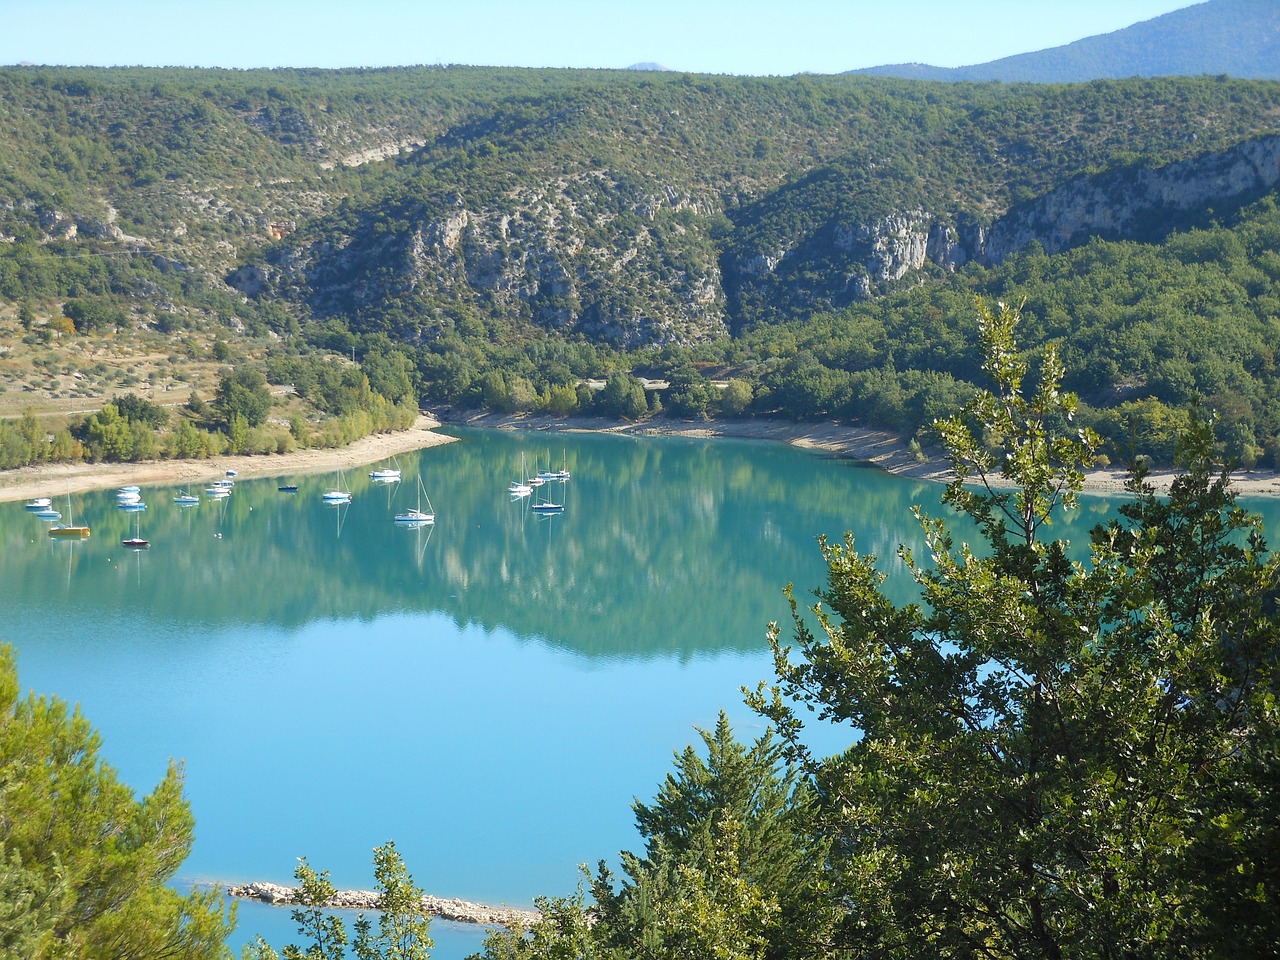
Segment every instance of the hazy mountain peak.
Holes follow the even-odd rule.
[[[1105,34],[1089,37],[1059,47],[1012,56],[981,64],[949,68],[913,63],[882,65],[848,72],[912,79],[963,81],[1084,82],[1097,79],[1115,79],[1139,76],[1188,76],[1224,74],[1247,79],[1280,79],[1280,4],[1274,0],[1208,0]]]

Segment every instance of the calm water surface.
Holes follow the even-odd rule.
[[[815,536],[853,530],[861,550],[880,554],[898,600],[912,593],[893,552],[900,541],[920,545],[910,506],[938,512],[939,487],[892,478],[857,465],[764,442],[462,431],[459,442],[398,458],[405,482],[375,485],[362,469],[343,478],[355,499],[345,508],[320,503],[334,476],[300,477],[297,495],[279,493],[276,479],[239,482],[231,498],[179,509],[173,488],[145,488],[149,509],[137,517],[117,510],[113,491],[71,497],[71,512],[91,524],[94,536],[83,543],[54,542],[21,504],[0,504],[0,636],[17,645],[23,686],[78,702],[104,738],[103,754],[137,790],[151,789],[171,757],[183,760],[198,833],[182,881],[290,880],[297,857],[305,855],[342,887],[372,887],[371,849],[394,838],[416,880],[431,893],[526,906],[536,894],[566,895],[577,887],[577,865],[638,847],[629,804],[652,796],[673,758],[725,709],[743,738],[756,736],[761,723],[741,705],[739,687],[772,677],[765,626],[789,617],[782,587],[793,581],[802,600],[823,580]],[[523,458],[525,473],[567,465],[571,481],[547,486],[566,511],[548,520],[506,496]],[[239,944],[260,931],[279,946],[293,937],[286,911],[242,904]],[[392,524],[392,514],[413,505],[419,471],[437,513],[436,527],[411,531]],[[480,948],[481,931],[438,922],[436,956],[448,960]],[[1114,505],[1092,497],[1066,534],[1079,541]],[[152,549],[132,554],[119,546],[136,524]],[[1274,503],[1248,504],[1274,514]]]

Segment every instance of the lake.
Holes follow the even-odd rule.
[[[151,789],[172,757],[183,760],[198,833],[181,882],[291,881],[296,858],[305,855],[341,887],[372,888],[371,848],[393,838],[418,883],[434,895],[527,906],[536,894],[568,895],[577,887],[579,865],[640,847],[629,804],[651,798],[680,751],[726,710],[742,740],[758,736],[762,722],[743,706],[739,688],[772,678],[766,624],[789,619],[783,587],[792,581],[803,604],[825,577],[815,537],[854,531],[860,551],[879,554],[896,600],[914,592],[894,551],[901,541],[920,547],[911,505],[937,513],[940,486],[897,479],[857,464],[759,441],[456,430],[460,441],[397,458],[405,481],[380,486],[363,469],[342,479],[355,498],[345,507],[320,502],[334,475],[242,481],[228,499],[179,508],[175,488],[144,488],[145,513],[120,512],[113,491],[73,496],[70,511],[94,530],[86,542],[56,542],[21,504],[0,504],[0,638],[16,645],[22,686],[77,702],[104,738],[103,755],[139,792]],[[523,462],[525,474],[567,466],[573,479],[548,486],[566,510],[544,518],[506,495]],[[261,931],[278,947],[293,939],[287,910],[246,904],[236,944]],[[480,948],[482,930],[436,922],[437,958],[453,960]],[[434,528],[401,529],[390,518],[415,503],[419,472],[438,516]],[[1080,544],[1115,502],[1088,497],[1074,523],[1054,528]],[[132,553],[119,545],[135,526],[152,548]],[[834,750],[849,734],[826,731],[824,745]],[[284,479],[299,484],[296,495],[276,490]],[[1252,506],[1275,520],[1275,503]]]

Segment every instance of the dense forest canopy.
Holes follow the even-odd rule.
[[[1169,459],[1173,438],[1198,404],[1219,414],[1226,452],[1246,464],[1280,465],[1280,421],[1274,363],[1280,84],[1215,77],[1102,81],[1084,84],[947,84],[846,75],[749,78],[658,72],[427,67],[322,71],[21,67],[0,71],[0,311],[22,318],[23,341],[34,350],[137,330],[173,341],[183,338],[260,368],[275,386],[303,377],[292,436],[240,437],[256,448],[315,440],[326,418],[352,410],[329,391],[327,405],[308,406],[321,359],[352,361],[369,382],[363,423],[327,433],[330,439],[396,422],[376,407],[405,400],[570,414],[835,418],[890,428],[928,444],[930,424],[965,399],[977,377],[974,296],[1026,303],[1028,348],[1060,343],[1087,421],[1105,437],[1111,457]],[[646,395],[637,376],[671,385]],[[228,437],[230,416],[203,421]],[[608,393],[587,388],[620,377]]]

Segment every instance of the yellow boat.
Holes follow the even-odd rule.
[[[49,528],[49,534],[51,537],[62,538],[74,538],[85,539],[90,537],[90,528],[86,525],[60,525]]]
[[[66,538],[85,539],[90,537],[90,527],[86,524],[76,524],[69,522],[68,523],[55,525],[49,529],[49,536],[56,538]],[[68,493],[68,518],[71,513],[71,497]]]

